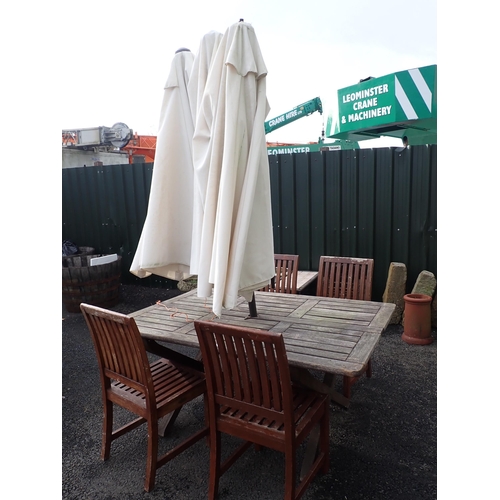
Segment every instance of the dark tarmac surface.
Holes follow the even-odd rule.
[[[401,338],[403,326],[391,324],[382,337],[373,356],[373,375],[371,379],[363,377],[353,387],[350,409],[330,403],[330,471],[316,477],[302,498],[306,500],[356,500],[360,499],[409,500],[429,500],[437,498],[437,332],[433,330],[434,343],[424,346],[407,345]],[[146,425],[140,427],[112,443],[110,460],[103,462],[100,458],[102,410],[99,375],[91,338],[81,314],[67,313],[63,305],[62,343],[62,498],[69,500],[94,500],[169,499],[194,500],[207,498],[209,449],[204,439],[158,470],[155,489],[148,494],[143,489],[146,454]],[[284,462],[280,453],[265,448],[257,452],[252,447],[221,477],[219,500],[232,499],[274,500],[283,498]],[[111,309],[128,313],[167,299],[179,291],[132,285],[121,285],[121,303]],[[203,426],[203,400],[199,399],[185,406],[178,417],[173,434],[160,440],[160,452],[168,449],[193,431]],[[124,423],[128,415],[118,407],[115,412],[115,423]],[[235,443],[226,438],[223,442],[223,453],[229,451]],[[192,350],[174,347],[187,354],[197,354]]]

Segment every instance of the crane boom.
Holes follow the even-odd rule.
[[[267,134],[298,119],[309,115],[317,111],[321,114],[323,113],[322,103],[319,97],[315,98],[297,106],[291,110],[270,120],[265,122],[265,133]]]

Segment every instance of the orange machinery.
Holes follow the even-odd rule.
[[[129,153],[129,162],[134,164],[134,157],[144,157],[144,162],[147,163],[154,162],[156,145],[157,137],[149,135],[139,135],[135,133],[126,145],[120,149]]]

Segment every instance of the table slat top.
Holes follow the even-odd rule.
[[[132,313],[142,336],[153,340],[194,347],[199,347],[194,325],[194,320],[213,321],[283,333],[289,361],[291,365],[318,370],[329,373],[356,376],[362,372],[390,319],[395,308],[394,304],[276,293],[255,292],[258,318],[249,318],[248,303],[241,297],[235,309],[222,311],[221,318],[216,318],[211,310],[211,298],[197,298],[196,289],[171,299]]]

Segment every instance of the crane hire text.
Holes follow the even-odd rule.
[[[269,126],[273,126],[283,122],[288,119],[293,118],[303,113],[299,110],[295,109],[271,120],[268,123]]]

